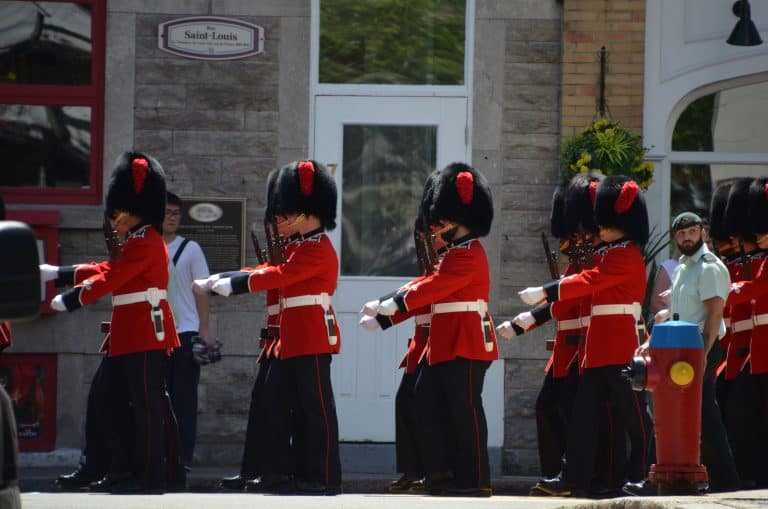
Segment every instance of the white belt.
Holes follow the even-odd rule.
[[[275,316],[279,314],[280,312],[280,304],[272,304],[267,307],[267,315],[270,316]]]
[[[735,322],[732,322],[731,327],[731,332],[736,333],[748,330],[750,330],[754,327],[752,318],[748,319]]]
[[[761,314],[757,315],[753,315],[752,319],[754,327],[755,326],[757,326],[768,325],[768,314]]]
[[[591,316],[583,316],[579,318],[579,319],[581,326],[581,327],[585,327],[589,326],[591,320]]]
[[[724,322],[726,328],[730,328],[731,325],[731,321],[730,317],[726,317],[728,318],[723,318]]]
[[[640,318],[642,313],[642,308],[640,304],[636,302],[629,304],[619,304],[597,305],[592,306],[591,311],[591,316],[606,315],[632,315],[636,320]]]
[[[426,325],[430,324],[432,316],[431,312],[426,314],[416,315],[415,318],[415,325]]]
[[[280,299],[280,305],[281,309],[315,305],[319,305],[326,309],[330,308],[330,296],[324,292],[316,295],[305,295],[283,298]]]
[[[559,331],[578,330],[582,328],[582,324],[579,318],[557,321],[557,330]]]
[[[438,303],[431,306],[432,314],[438,314],[462,312],[476,312],[481,315],[484,315],[487,311],[488,307],[486,301],[481,299],[474,301],[451,302],[445,303]]]
[[[158,305],[160,300],[167,299],[167,290],[155,288],[150,288],[145,291],[137,292],[126,294],[116,295],[112,297],[112,306],[118,306],[132,304],[142,302],[149,302],[154,308]]]

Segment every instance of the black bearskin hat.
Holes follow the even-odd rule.
[[[466,226],[475,236],[484,236],[489,233],[493,217],[493,207],[491,194],[489,186],[485,178],[480,172],[464,163],[456,162],[449,165],[439,172],[436,178],[429,215],[431,224],[441,220],[451,221]]]
[[[568,233],[571,234],[582,232],[591,232],[596,233],[598,229],[595,219],[595,213],[594,209],[595,205],[597,185],[604,179],[604,175],[597,173],[587,173],[574,176],[567,185],[565,192],[565,201],[564,216],[567,223]]]
[[[166,184],[163,170],[159,162],[147,154],[140,152],[124,152],[116,162],[107,191],[106,202],[106,215],[112,219],[117,211],[124,211],[141,218],[141,224],[148,224],[153,226],[158,232],[162,232],[162,225],[165,215],[166,193]]]
[[[725,219],[725,212],[729,194],[731,187],[731,183],[725,183],[718,186],[713,193],[710,206],[709,217],[710,228],[709,232],[712,239],[720,242],[729,240],[730,234]]]
[[[749,189],[751,184],[754,179],[747,177],[738,179],[732,183],[728,196],[727,204],[725,210],[725,225],[730,235],[740,237],[744,240],[749,241],[754,241],[755,239],[750,223],[749,210]]]
[[[275,195],[276,182],[280,171],[279,169],[273,169],[269,174],[267,179],[266,194],[266,203],[263,220],[265,225],[275,220],[274,219]]]
[[[755,179],[751,184],[749,190],[749,222],[752,228],[753,234],[761,234],[768,233],[768,177],[761,177]]]
[[[641,245],[647,242],[649,235],[649,221],[644,197],[637,183],[628,177],[615,175],[617,176],[606,176],[597,187],[595,206],[595,220],[598,225],[604,227],[613,227],[622,230],[625,234],[625,238],[630,239]]]
[[[303,213],[316,216],[320,221],[324,229],[331,230],[336,227],[337,195],[337,189],[334,179],[323,165],[313,160],[293,162],[281,168],[274,184],[274,207],[271,211],[275,214]]]
[[[565,218],[565,184],[560,183],[555,189],[553,193],[552,200],[550,218],[550,231],[552,236],[560,239],[569,237],[571,232],[568,229]]]
[[[422,231],[428,231],[430,223],[435,223],[430,216],[430,209],[433,199],[434,191],[436,184],[440,177],[440,170],[436,170],[426,177],[418,211],[418,215],[422,223]]]

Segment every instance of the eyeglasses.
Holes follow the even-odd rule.
[[[166,210],[165,215],[165,217],[180,217],[181,215],[181,211],[179,210]]]

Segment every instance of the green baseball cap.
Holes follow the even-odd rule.
[[[699,225],[703,225],[703,221],[700,216],[692,212],[684,212],[675,217],[672,223],[671,228],[672,234],[682,229],[688,228],[692,226]]]

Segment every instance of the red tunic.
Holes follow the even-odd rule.
[[[169,274],[169,256],[164,242],[160,234],[151,226],[145,226],[130,234],[121,248],[119,257],[115,260],[79,265],[75,269],[74,279],[76,286],[64,293],[77,292],[80,305],[88,305],[109,294],[116,296],[138,292],[143,292],[150,288],[167,289]],[[167,299],[162,299],[159,304],[163,314],[164,339],[160,341],[156,337],[150,313],[151,305],[146,301],[112,307],[108,356],[116,356],[154,350],[164,350],[169,351],[180,346],[171,309]]]
[[[405,290],[396,294],[395,299],[401,311],[406,312],[441,303],[472,302],[480,300],[487,303],[490,289],[490,275],[486,253],[481,243],[476,239],[471,239],[449,247],[434,273],[410,284]],[[491,361],[498,359],[498,348],[492,322],[487,312],[482,315],[476,311],[433,313],[430,325],[430,333],[427,345],[427,359],[430,365],[453,360],[459,357],[467,359]],[[492,346],[491,351],[486,351],[485,345],[486,331]],[[489,325],[488,330],[484,330],[483,320],[487,320]]]
[[[336,288],[339,268],[336,253],[328,236],[324,232],[308,238],[291,242],[286,247],[287,261],[281,265],[264,267],[254,270],[248,277],[248,288],[251,293],[278,287],[281,299],[325,293],[332,297]],[[284,359],[305,355],[340,353],[341,344],[339,328],[334,316],[334,329],[337,340],[335,344],[331,344],[324,310],[319,304],[295,307],[283,307],[279,316],[280,336],[279,357]]]
[[[546,374],[552,369],[554,378],[566,377],[572,364],[576,359],[578,347],[578,339],[582,333],[580,322],[581,304],[580,300],[557,302],[552,304],[550,311],[557,324],[553,351],[545,368]],[[569,264],[565,272],[566,276],[575,273],[573,264]]]
[[[761,374],[768,373],[768,323],[765,323],[768,318],[768,258],[762,256],[751,259],[754,279],[750,281],[740,281],[732,284],[732,290],[728,298],[728,302],[738,306],[749,302],[752,308],[753,326],[749,341],[749,358],[752,374]]]
[[[563,300],[578,299],[590,296],[592,308],[603,305],[630,305],[643,302],[646,288],[646,275],[645,264],[641,250],[634,242],[622,241],[610,245],[605,248],[602,260],[596,267],[548,284],[545,288],[551,300]],[[582,364],[585,368],[590,368],[611,365],[623,365],[629,363],[639,343],[635,318],[630,314],[615,314],[595,315],[593,312],[587,332],[585,354]]]
[[[12,345],[12,339],[10,325],[8,322],[0,322],[0,350],[1,350]]]
[[[737,331],[734,329],[745,323],[750,321],[752,316],[752,306],[749,300],[741,300],[737,292],[731,290],[725,304],[728,309],[731,324],[727,338],[727,351],[725,361],[725,380],[734,380],[744,368],[749,359],[749,347],[752,333],[751,322],[746,329]],[[743,278],[743,264],[738,260],[733,260],[727,264],[732,282],[740,282]]]

